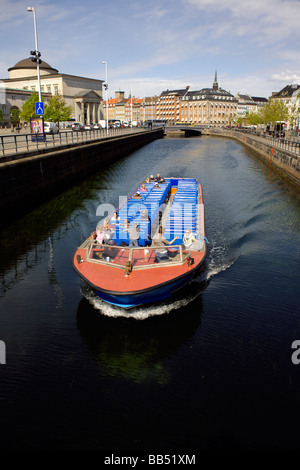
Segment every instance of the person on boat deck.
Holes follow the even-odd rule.
[[[103,257],[107,260],[105,261],[109,261],[113,260],[118,253],[119,249],[114,246],[115,244],[116,243],[112,240],[110,240],[106,245],[104,248],[103,253]]]
[[[158,172],[157,175],[155,179],[156,182],[161,183],[165,182],[165,179],[163,177],[162,178]]]
[[[132,198],[137,199],[141,199],[142,198],[140,194],[140,191],[137,191],[136,194],[133,195]]]
[[[121,246],[128,246],[128,237],[130,225],[128,219],[124,219],[124,221],[121,225],[123,228],[120,227],[119,235],[119,239]]]
[[[160,187],[158,183],[156,181],[154,188],[155,189],[160,189]]]
[[[192,232],[190,229],[187,229],[185,232],[183,239],[183,243],[186,248],[190,248],[193,243],[197,241]]]
[[[154,176],[152,174],[150,177],[150,182],[154,182],[155,180]]]
[[[145,180],[145,183],[150,183],[150,179],[148,176]]]
[[[97,227],[96,232],[96,241],[101,244],[105,243],[104,242],[104,230],[100,229],[100,227]]]
[[[178,239],[178,237],[176,237],[171,241],[170,242],[163,237],[163,230],[162,226],[159,226],[158,230],[158,234],[154,236],[152,240],[151,247],[161,247],[155,249],[156,256],[156,260],[159,262],[161,260],[165,259],[169,259],[168,256],[168,250],[163,246],[166,245],[171,245],[175,242],[174,241]]]
[[[134,223],[132,227],[128,229],[129,235],[129,246],[138,246],[139,234],[140,230],[137,223]]]
[[[145,183],[142,183],[140,190],[140,192],[147,192],[147,190],[145,186]]]
[[[109,227],[109,219],[107,219],[105,224],[104,227],[104,233],[103,242],[104,244],[108,244],[109,241],[113,238],[114,234],[114,230]]]
[[[110,223],[113,225],[119,224],[119,222],[118,213],[115,211],[111,219],[110,218]]]
[[[146,220],[150,221],[150,218],[147,210],[146,209],[142,211],[141,216],[141,220]]]
[[[123,230],[124,232],[128,232],[130,226],[129,221],[128,219],[124,219],[124,226]]]

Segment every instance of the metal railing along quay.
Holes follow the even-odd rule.
[[[45,141],[35,140],[37,141],[32,141],[32,135],[28,134],[0,135],[0,164],[1,162],[1,157],[12,156],[29,152],[55,148],[56,147],[62,147],[88,143],[90,142],[102,140],[113,137],[138,133],[147,131],[148,129],[137,127],[132,128],[113,128],[108,130],[108,134],[106,129],[78,131],[61,131],[57,134],[45,134]]]
[[[272,147],[281,149],[296,155],[300,155],[300,144],[299,137],[294,139],[291,134],[290,138],[274,137],[270,135],[250,130],[244,129],[235,129],[209,128],[209,133],[220,134],[230,136],[234,133],[241,136],[241,135],[250,136],[256,140],[266,143]]]

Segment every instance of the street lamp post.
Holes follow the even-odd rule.
[[[108,134],[108,95],[107,91],[108,87],[107,67],[107,63],[108,62],[104,61],[101,63],[105,64],[105,82],[104,86],[106,91],[106,122],[107,136]]]
[[[39,102],[41,102],[41,94],[40,75],[40,66],[39,68],[40,62],[40,58],[39,60],[40,54],[38,50],[38,39],[37,32],[36,15],[34,7],[27,7],[27,11],[32,12],[33,12],[34,20],[35,40],[35,46],[36,50],[34,51],[31,51],[31,55],[32,54],[36,56],[37,68],[38,82]]]
[[[133,123],[133,103],[132,88],[132,81],[131,84],[131,129],[132,131]]]

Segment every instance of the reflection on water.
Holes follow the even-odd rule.
[[[177,349],[192,335],[200,325],[202,310],[202,303],[198,292],[193,294],[195,299],[191,300],[191,290],[190,288],[186,301],[181,300],[173,301],[172,306],[167,307],[162,304],[152,308],[140,308],[138,313],[131,317],[142,319],[148,318],[147,322],[137,322],[125,316],[120,312],[109,315],[100,315],[98,311],[112,310],[109,305],[103,305],[96,310],[97,299],[90,293],[85,293],[85,297],[79,303],[77,314],[77,322],[80,333],[92,350],[100,374],[115,377],[121,377],[132,382],[148,384],[153,381],[165,386],[169,381],[171,374],[165,361],[165,354],[175,354]],[[175,311],[189,302],[189,308],[182,312]],[[169,316],[165,313],[173,311]],[[151,319],[148,312],[151,311]]]

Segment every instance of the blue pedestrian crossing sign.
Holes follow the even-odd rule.
[[[44,102],[37,102],[35,103],[36,115],[44,115]]]

